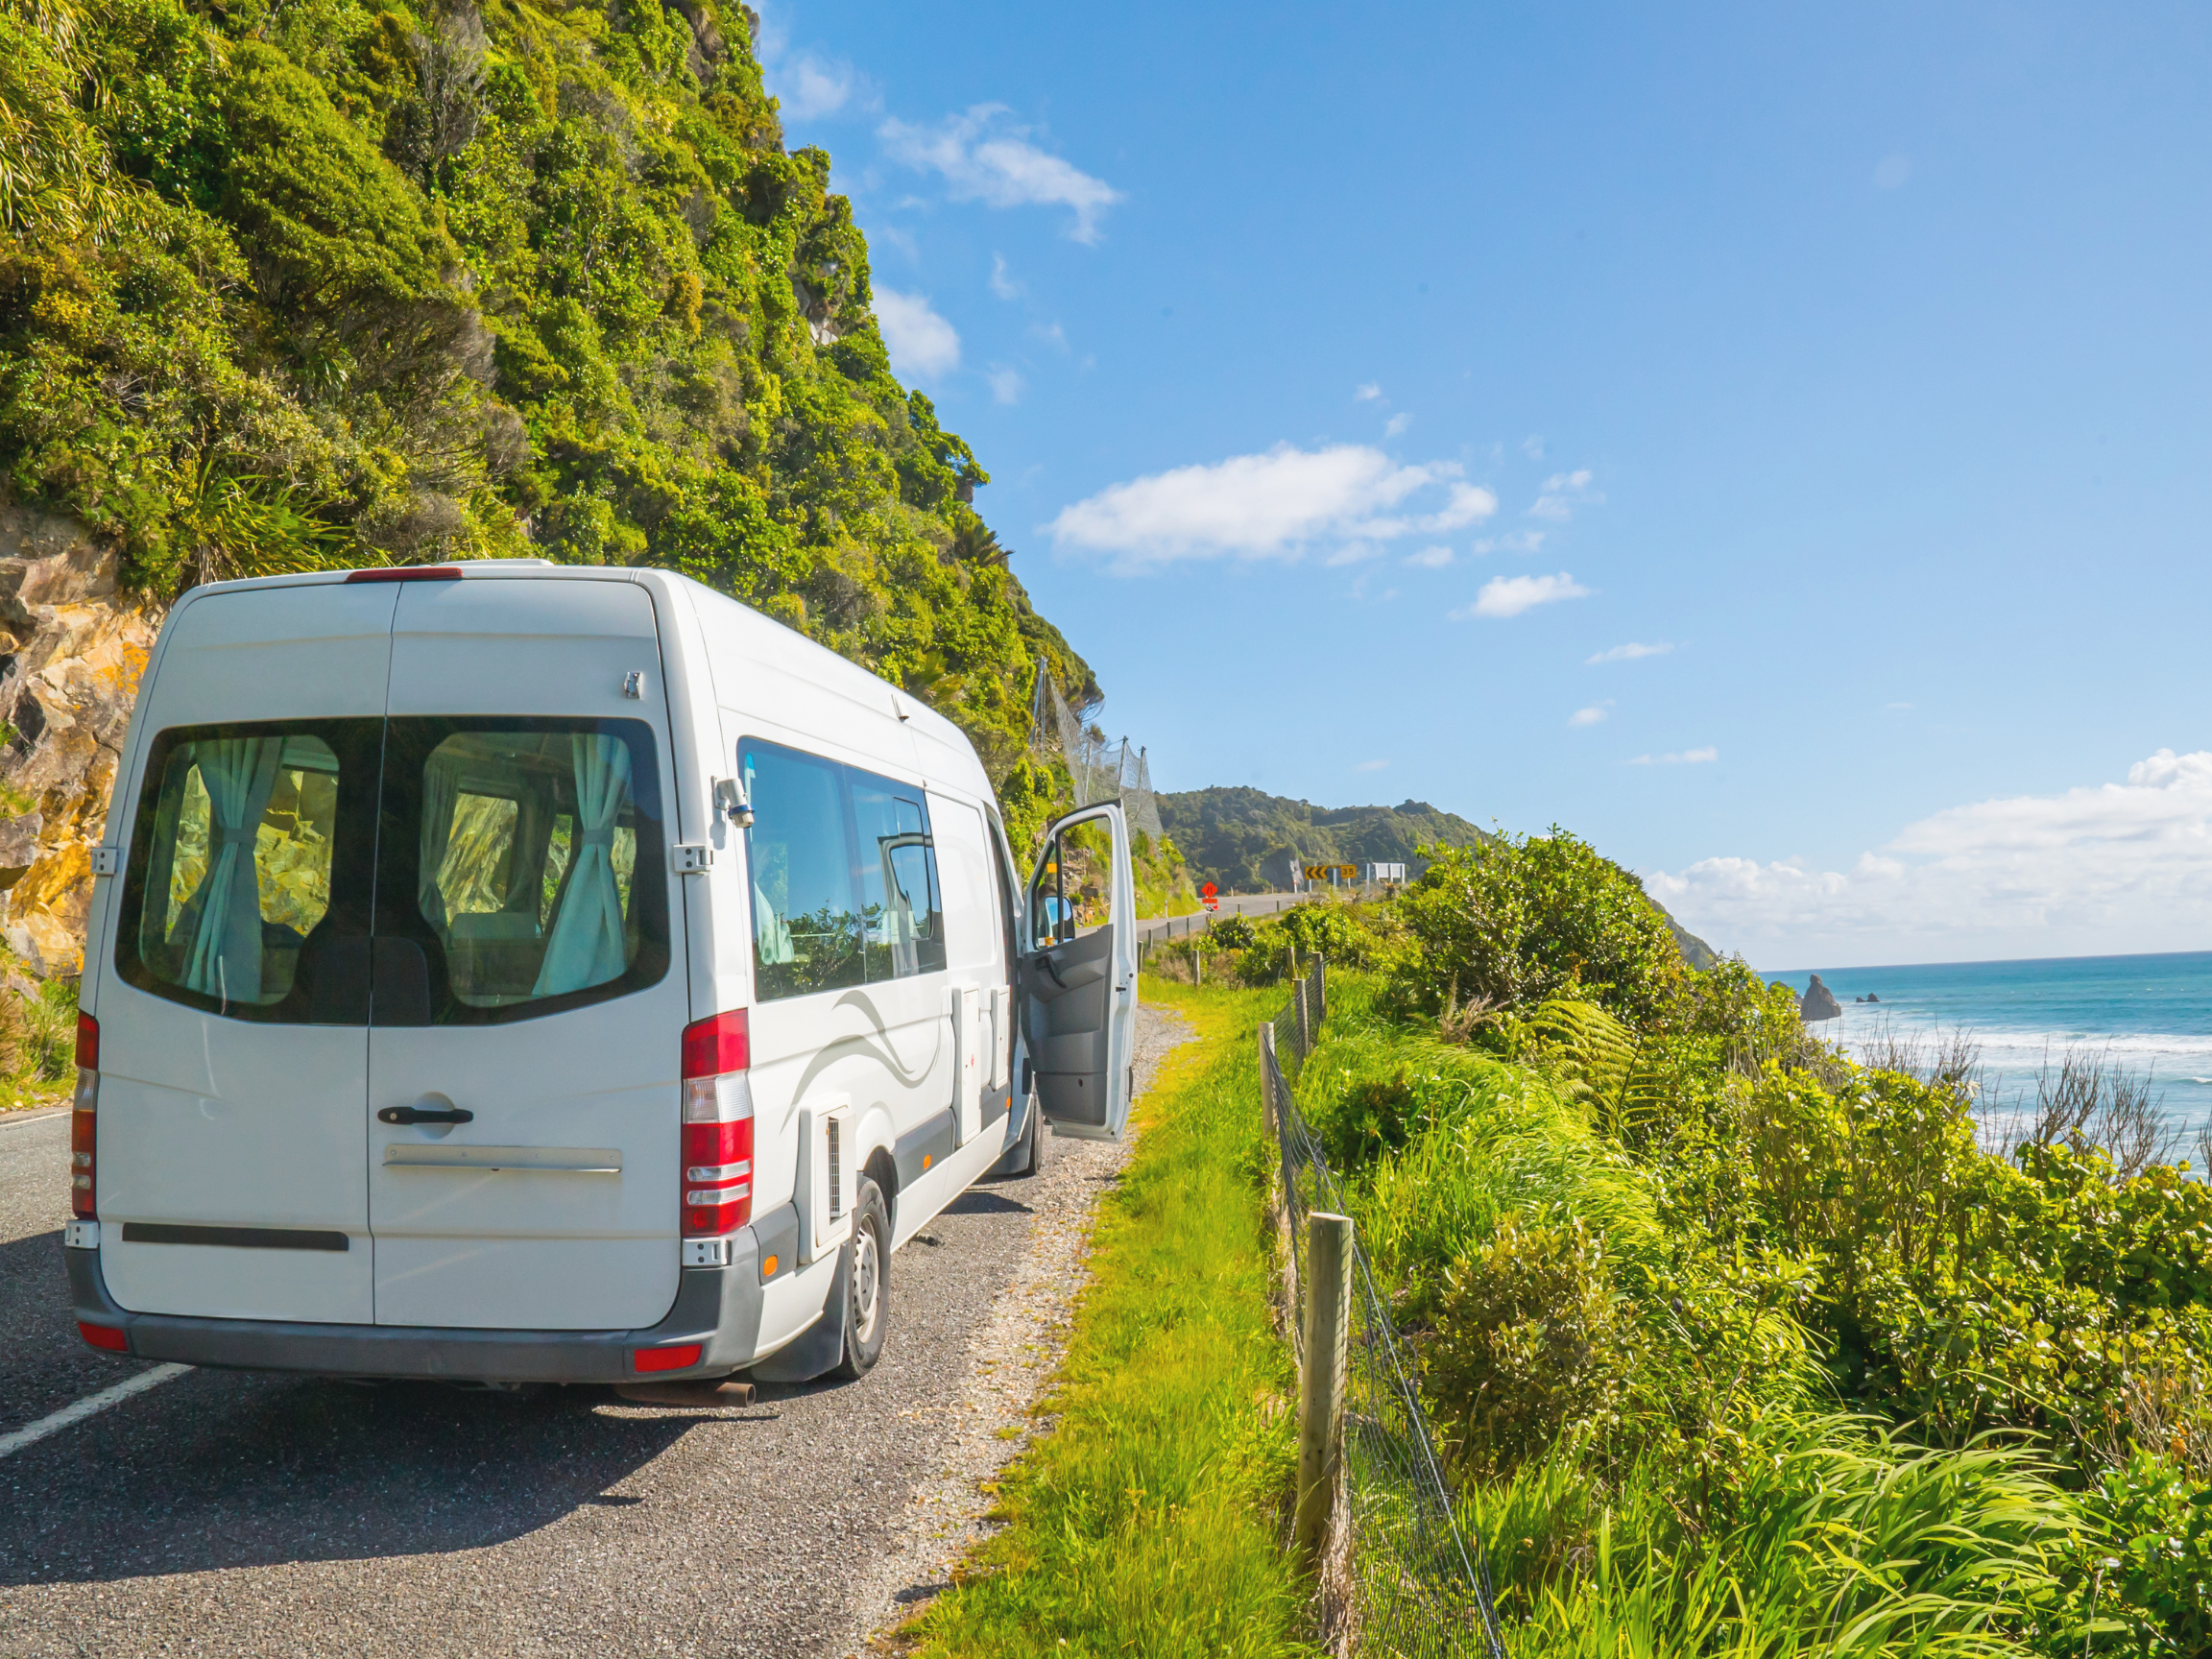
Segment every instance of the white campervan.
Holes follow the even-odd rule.
[[[889,1255],[981,1175],[1034,1169],[1042,1133],[1118,1138],[1127,1116],[1136,990],[1130,855],[1118,807],[1094,805],[1056,824],[1026,889],[1020,884],[984,770],[958,730],[880,680],[703,586],[669,573],[510,562],[300,575],[195,589],[169,614],[141,685],[95,871],[82,994],[68,1267],[82,1334],[95,1346],[148,1358],[352,1376],[625,1383],[863,1373],[885,1342]],[[1094,884],[1104,926],[1078,927],[1071,867]]]

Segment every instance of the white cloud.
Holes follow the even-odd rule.
[[[1556,521],[1566,521],[1576,505],[1601,503],[1604,497],[1590,491],[1594,475],[1590,469],[1582,469],[1568,472],[1555,473],[1545,480],[1537,499],[1527,511],[1530,516]]]
[[[1453,620],[1479,618],[1502,619],[1516,616],[1537,606],[1587,596],[1591,590],[1575,583],[1571,576],[1563,572],[1552,576],[1521,576],[1493,578],[1480,589],[1473,605],[1450,613]]]
[[[1384,432],[1385,437],[1396,437],[1402,435],[1413,422],[1413,415],[1402,412],[1392,416],[1385,423]]]
[[[1434,569],[1448,566],[1454,560],[1453,549],[1448,545],[1435,545],[1421,549],[1407,556],[1403,563],[1412,566]]]
[[[1598,653],[1586,659],[1586,666],[1617,661],[1631,661],[1671,653],[1676,648],[1671,642],[1647,643],[1629,642]]]
[[[1709,746],[1681,752],[1653,756],[1648,754],[1637,757],[1627,763],[1636,765],[1664,764],[1695,764],[1718,762],[1718,748]]]
[[[886,245],[896,249],[910,262],[918,264],[921,258],[919,243],[910,233],[895,226],[878,223],[870,227],[867,233],[872,252],[877,249]]]
[[[876,284],[873,290],[876,314],[893,368],[901,374],[932,377],[957,368],[960,358],[960,342],[954,327],[932,308],[926,297],[911,295]]]
[[[1029,330],[1031,335],[1055,347],[1064,352],[1070,349],[1063,326],[1057,322],[1046,325],[1033,325]]]
[[[1521,529],[1498,537],[1479,540],[1472,544],[1471,551],[1479,555],[1487,554],[1493,551],[1503,551],[1533,555],[1541,550],[1548,533],[1540,530]]]
[[[823,118],[837,113],[855,98],[859,79],[849,63],[821,59],[810,53],[803,53],[776,63],[766,74],[767,89],[777,97],[784,118],[801,121]]]
[[[1541,436],[1532,434],[1524,440],[1520,446],[1524,454],[1531,460],[1543,460],[1545,455],[1545,443]]]
[[[1465,483],[1455,461],[1403,464],[1369,446],[1343,445],[1309,451],[1285,444],[1263,453],[1185,467],[1113,486],[1066,508],[1046,528],[1062,547],[1113,556],[1117,568],[1133,572],[1183,559],[1294,558],[1314,542],[1374,543],[1458,530],[1497,511],[1491,492]]]
[[[1900,154],[1893,154],[1884,158],[1874,170],[1873,180],[1878,189],[1890,190],[1902,186],[1911,176],[1913,165],[1910,157]]]
[[[1603,703],[1578,709],[1568,720],[1570,727],[1587,727],[1602,722],[1607,716],[1608,709],[1613,706],[1611,699]]]
[[[1353,769],[1357,773],[1372,773],[1385,770],[1392,763],[1387,759],[1370,759],[1357,764]]]
[[[1018,370],[1009,365],[994,365],[984,376],[991,389],[995,402],[1003,405],[1013,405],[1018,403],[1025,387],[1025,380]]]
[[[1025,291],[1023,285],[1009,277],[1007,265],[1002,255],[994,252],[992,272],[988,283],[991,292],[999,299],[1011,301],[1022,297]]]
[[[1368,401],[1380,399],[1382,396],[1379,382],[1367,382],[1357,387],[1354,396],[1356,401]]]
[[[1936,812],[1839,872],[1724,855],[1647,878],[1652,891],[1692,927],[1767,962],[1900,962],[2200,949],[2212,923],[2212,753],[2161,751],[2129,768],[2125,781],[2044,795],[1994,799]]]
[[[1382,556],[1386,550],[1371,542],[1354,541],[1331,552],[1324,561],[1326,566],[1338,567],[1366,562]]]
[[[888,119],[878,132],[892,158],[918,171],[934,171],[943,177],[953,201],[980,201],[991,206],[1063,205],[1075,214],[1069,235],[1087,245],[1099,241],[1098,219],[1106,208],[1125,199],[1121,192],[1029,141],[1032,129],[1003,122],[1007,108],[984,103],[929,127]]]

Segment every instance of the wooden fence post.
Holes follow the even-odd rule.
[[[1274,1177],[1271,1183],[1272,1221],[1282,1266],[1281,1308],[1284,1331],[1294,1351],[1302,1338],[1299,1310],[1297,1244],[1294,1226],[1296,1194],[1293,1190],[1297,1177],[1285,1139],[1281,1103],[1274,1089],[1278,1071],[1274,1025],[1272,1022],[1261,1025],[1262,1082],[1274,1156]]]
[[[1317,1212],[1309,1216],[1305,1318],[1298,1434],[1299,1453],[1294,1534],[1296,1551],[1310,1570],[1317,1570],[1327,1539],[1341,1456],[1345,1378],[1348,1348],[1353,1224],[1347,1216]]]
[[[1297,1015],[1297,1052],[1301,1066],[1310,1050],[1311,1043],[1307,993],[1307,982],[1302,978],[1294,981],[1294,999]]]

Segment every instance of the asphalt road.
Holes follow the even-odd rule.
[[[1042,1234],[1069,1226],[1116,1172],[1119,1148],[1052,1140],[1043,1177],[974,1189],[892,1261],[892,1330],[884,1360],[859,1383],[765,1390],[753,1408],[702,1415],[627,1405],[595,1388],[517,1395],[191,1370],[0,1459],[0,1656],[351,1654],[830,1655],[849,1652],[884,1612],[883,1564],[910,1556],[923,1487],[953,1459],[967,1405],[972,1338]],[[70,1320],[61,1261],[68,1116],[0,1119],[0,1438],[146,1367],[85,1349]],[[938,1586],[910,1585],[892,1604]]]
[[[1309,896],[1285,893],[1220,896],[1216,916],[1239,915],[1263,916],[1275,914],[1304,901]],[[1178,938],[1204,928],[1207,914],[1202,911],[1192,915],[1140,919],[1136,931],[1140,941]]]

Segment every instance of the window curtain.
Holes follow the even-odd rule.
[[[262,926],[255,839],[273,791],[284,743],[281,737],[221,739],[198,746],[195,757],[210,804],[208,865],[192,903],[197,912],[194,937],[184,958],[181,981],[188,989],[225,999],[259,1000],[262,981]]]
[[[449,920],[440,879],[449,848],[459,791],[460,769],[448,759],[434,754],[424,768],[420,854],[419,904],[422,916],[443,933],[448,929]]]
[[[786,964],[794,961],[795,951],[789,925],[777,910],[763,889],[756,882],[754,886],[756,941],[758,960],[765,965]]]
[[[533,995],[545,997],[587,988],[618,977],[628,966],[620,893],[611,856],[617,815],[629,793],[631,757],[627,745],[615,737],[577,734],[571,740],[577,801],[577,818],[570,871]]]

